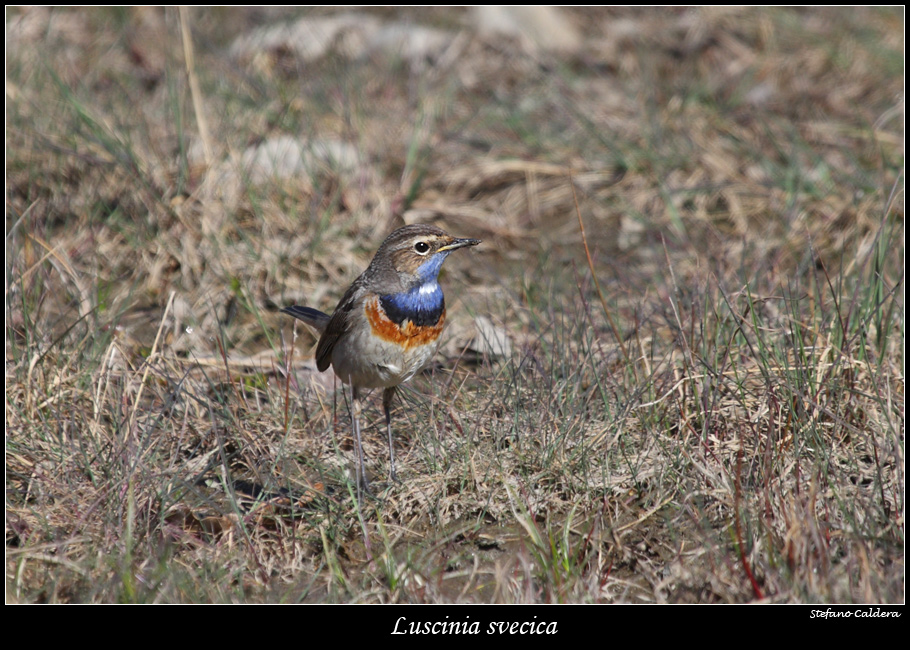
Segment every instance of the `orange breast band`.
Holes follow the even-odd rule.
[[[373,334],[388,342],[396,343],[407,349],[424,345],[435,342],[439,337],[443,329],[446,313],[444,308],[436,324],[431,326],[418,326],[409,320],[405,320],[400,326],[389,318],[381,307],[377,296],[373,296],[366,301],[365,312]]]

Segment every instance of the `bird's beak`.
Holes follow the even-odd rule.
[[[477,246],[482,240],[465,238],[463,239],[454,239],[451,243],[439,248],[437,252],[449,251],[468,246]]]

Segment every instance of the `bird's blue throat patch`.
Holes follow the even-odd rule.
[[[442,265],[450,251],[446,251],[436,253],[422,264],[417,270],[417,274],[424,284],[435,284]]]
[[[432,279],[406,292],[380,296],[380,303],[389,319],[399,325],[409,319],[415,326],[435,326],[445,311],[445,304],[443,292],[434,275]]]

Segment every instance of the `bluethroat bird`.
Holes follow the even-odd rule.
[[[336,374],[352,388],[352,423],[358,459],[358,495],[361,487],[369,493],[360,434],[360,389],[383,388],[383,405],[389,445],[391,478],[397,481],[392,437],[390,408],[397,386],[409,380],[431,360],[437,350],[446,315],[444,296],[437,280],[443,262],[453,250],[479,244],[481,240],[453,237],[435,226],[417,224],[399,228],[385,239],[366,270],[352,283],[339,302],[331,316],[310,307],[290,306],[280,310],[301,320],[320,334],[315,356],[318,370],[322,372],[332,365]]]

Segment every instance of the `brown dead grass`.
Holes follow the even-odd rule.
[[[574,54],[529,53],[516,41],[480,37],[460,9],[373,14],[384,22],[402,15],[460,36],[443,54],[415,61],[380,51],[349,60],[339,50],[305,63],[281,47],[238,59],[225,54],[236,36],[292,17],[236,10],[190,11],[200,98],[211,135],[212,164],[204,164],[176,10],[9,10],[7,17],[7,594],[10,601],[616,602],[901,602],[903,598],[903,16],[898,10],[855,9],[572,10],[566,13],[585,38]],[[294,302],[330,310],[391,228],[429,221],[484,245],[448,261],[443,277],[451,318],[443,355],[395,404],[396,453],[403,479],[358,508],[350,483],[352,448],[345,399],[329,377],[312,372],[307,334],[294,341],[291,323],[276,308]],[[379,403],[369,403],[365,444],[369,468],[382,490],[387,459]],[[475,316],[486,317],[511,336],[511,357],[490,357],[474,331]],[[577,214],[583,219],[594,266],[622,343],[608,322],[586,259]],[[280,153],[283,136],[306,143],[298,166]],[[275,167],[245,168],[255,153]]]

